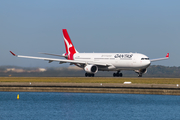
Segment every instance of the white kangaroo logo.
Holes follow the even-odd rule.
[[[70,45],[64,36],[64,39],[66,43],[68,50],[68,55],[70,55],[70,50],[68,49],[72,47],[72,46],[71,42]]]

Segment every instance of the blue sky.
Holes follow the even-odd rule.
[[[57,54],[63,54],[65,50],[62,33],[62,29],[67,29],[75,48],[80,52],[113,52],[117,53],[124,52],[135,52],[142,53],[153,59],[154,58],[164,57],[168,51],[170,54],[170,59],[165,61],[153,62],[152,65],[176,66],[180,66],[180,57],[179,53],[180,39],[180,0],[175,0],[171,1],[167,0],[153,0],[149,1],[141,0],[134,1],[134,0],[123,1],[117,0],[93,0],[89,1],[81,0],[31,0],[27,1],[23,0],[0,0],[0,53],[1,59],[0,66],[5,65],[15,65],[25,67],[59,67],[65,65],[60,65],[56,62],[50,64],[45,61],[13,57],[9,52],[11,50],[17,54],[24,55],[51,57],[39,54],[38,52],[45,52]]]

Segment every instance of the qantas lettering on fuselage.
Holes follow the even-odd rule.
[[[132,59],[133,54],[116,54],[114,57],[116,58],[125,59]]]

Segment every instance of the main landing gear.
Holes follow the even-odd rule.
[[[94,74],[89,73],[85,73],[85,77],[94,77]]]
[[[117,73],[113,73],[113,77],[122,77],[123,75],[124,74],[120,73],[120,71],[117,71]]]

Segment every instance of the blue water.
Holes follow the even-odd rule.
[[[60,120],[147,120],[145,119],[154,120],[180,120],[180,96],[156,95],[149,95],[127,94],[108,94],[86,93],[69,93],[35,92],[0,92],[0,120]],[[17,100],[17,95],[18,93],[21,99]]]

